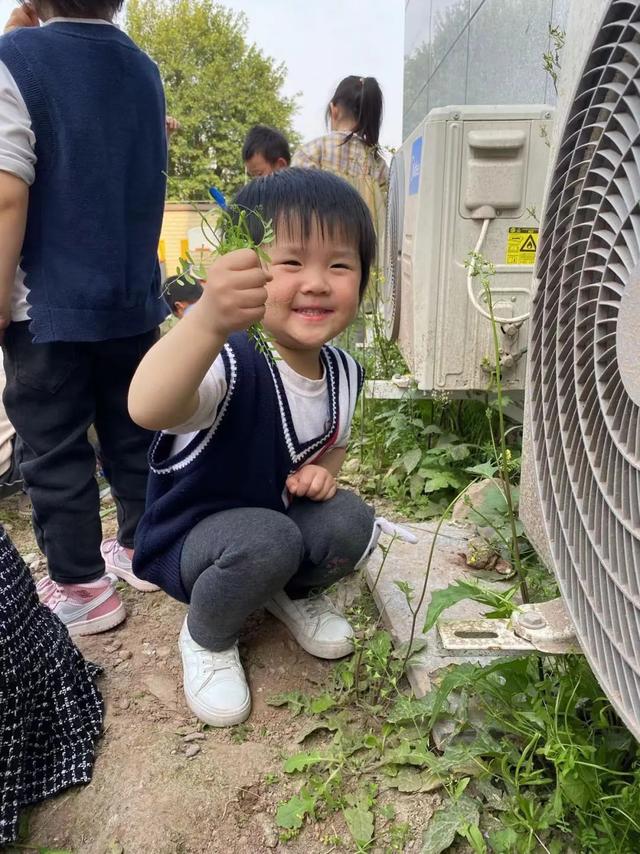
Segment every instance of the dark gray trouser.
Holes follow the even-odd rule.
[[[227,649],[235,642],[247,617],[283,587],[291,598],[302,598],[312,591],[327,587],[352,572],[369,544],[374,524],[374,511],[353,493],[340,489],[335,497],[323,503],[296,498],[287,514],[261,508],[241,508],[220,512],[204,519],[190,532],[184,545],[181,562],[182,581],[190,597],[188,625],[191,636],[202,646],[215,651]]]

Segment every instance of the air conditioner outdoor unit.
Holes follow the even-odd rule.
[[[458,395],[487,389],[494,360],[487,306],[480,284],[468,280],[465,262],[475,247],[496,267],[492,290],[493,311],[500,320],[504,386],[513,392],[524,388],[527,329],[533,266],[538,238],[538,220],[549,160],[549,136],[553,111],[549,106],[453,106],[432,110],[403,144],[392,160],[385,246],[385,281],[382,298],[386,332],[398,345],[420,390]]]
[[[561,600],[522,606],[502,627],[514,632],[517,653],[524,639],[530,651],[554,652],[549,644],[575,636],[608,698],[636,738],[640,739],[640,96],[640,0],[575,0],[570,12],[561,78],[571,85],[560,102],[554,162],[546,188],[530,318],[520,511],[528,536],[559,582]],[[390,258],[391,301],[388,322],[425,387],[432,376],[445,377],[445,354],[425,346],[424,334],[434,335],[434,323],[450,322],[447,332],[462,353],[471,353],[478,342],[470,336],[478,321],[462,302],[462,273],[446,259],[464,257],[464,247],[474,243],[468,227],[480,228],[462,215],[469,191],[462,177],[469,163],[460,156],[460,139],[483,123],[456,109],[459,119],[442,110],[444,128],[431,135],[432,113],[404,146],[394,166],[395,181],[390,207],[406,202],[403,228],[396,234],[400,265]],[[534,159],[535,108],[522,108],[521,122],[531,125],[529,163],[537,162],[538,185],[527,172],[526,185],[542,194],[544,150]],[[479,649],[480,628],[467,619],[456,638],[455,654]],[[494,261],[498,256],[505,223],[497,216],[489,221],[485,254]],[[453,336],[449,305],[454,296],[459,307],[458,335]],[[433,251],[442,269],[455,268],[456,274],[442,275],[426,254]],[[492,128],[510,127],[496,108]],[[435,201],[420,198],[431,181]],[[456,189],[447,205],[442,185]],[[452,126],[458,126],[451,144],[444,143]],[[438,229],[437,212],[443,210],[442,230]],[[506,264],[505,281],[515,281]],[[434,163],[442,164],[442,177],[434,169]],[[442,252],[435,241],[442,234]],[[429,154],[434,145],[442,153]]]
[[[521,511],[528,535],[554,571],[581,646],[608,697],[632,732],[640,739],[640,143],[640,3],[610,0],[582,68],[576,68],[577,82],[558,141],[554,168],[548,186],[531,321]],[[573,43],[578,43],[578,30],[588,45],[589,9],[581,5],[572,9]],[[573,70],[570,60],[562,65],[565,73]]]

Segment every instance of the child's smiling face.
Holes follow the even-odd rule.
[[[303,242],[298,235],[289,234],[286,229],[280,229],[277,240],[265,248],[271,259],[270,270],[274,278],[267,286],[268,295],[263,325],[276,343],[290,350],[314,351],[343,331],[355,318],[358,310],[361,275],[361,264],[357,247],[336,235],[323,234],[316,224]]]

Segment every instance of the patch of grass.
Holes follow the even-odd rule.
[[[640,747],[618,718],[582,656],[549,657],[534,652],[517,659],[502,660],[485,667],[464,663],[442,674],[429,695],[418,699],[407,694],[404,676],[416,648],[417,616],[428,585],[431,555],[426,562],[422,590],[397,582],[413,615],[412,639],[405,649],[395,650],[366,593],[354,604],[349,615],[356,631],[354,656],[337,664],[325,688],[312,696],[298,691],[272,698],[272,704],[286,708],[306,723],[299,738],[300,749],[284,761],[284,775],[296,783],[295,792],[281,802],[276,816],[284,840],[300,834],[306,826],[340,813],[351,838],[344,848],[355,852],[403,850],[412,830],[396,822],[379,796],[388,788],[401,793],[439,792],[444,800],[424,831],[421,854],[437,854],[461,843],[477,854],[637,854],[640,850]],[[360,414],[359,471],[352,479],[362,491],[392,498],[400,511],[419,518],[439,513],[441,525],[455,500],[475,478],[491,478],[495,488],[471,508],[472,518],[499,554],[514,567],[518,585],[507,593],[461,581],[432,598],[426,625],[433,625],[441,612],[461,598],[471,598],[491,609],[487,617],[508,618],[516,607],[514,593],[535,600],[557,596],[557,588],[529,544],[517,516],[520,455],[516,429],[507,425],[504,414],[508,401],[502,390],[498,333],[494,321],[492,390],[496,399],[473,409],[443,401],[365,401]],[[484,288],[491,314],[491,266],[480,255],[472,255],[469,263]]]
[[[448,670],[431,693],[419,700],[404,692],[397,652],[393,650],[387,633],[363,615],[366,609],[358,604],[354,613],[359,621],[357,654],[335,666],[330,684],[315,696],[296,692],[271,698],[272,704],[289,708],[293,714],[309,720],[300,737],[300,750],[284,761],[284,777],[299,781],[295,794],[282,802],[276,815],[284,839],[297,836],[306,824],[327,820],[333,813],[341,813],[351,836],[351,851],[368,851],[374,844],[384,851],[402,850],[410,830],[390,820],[378,796],[390,788],[405,793],[440,791],[446,800],[425,834],[425,853],[445,850],[459,836],[474,850],[499,854],[531,854],[542,851],[594,854],[636,854],[640,849],[640,748],[616,716],[582,656],[547,658],[536,654],[483,667],[466,664]],[[447,723],[448,738],[434,746],[433,726]],[[476,728],[479,714],[484,724]]]

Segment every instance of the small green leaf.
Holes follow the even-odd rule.
[[[431,818],[423,834],[422,843],[422,854],[442,854],[453,844],[459,824],[458,818],[447,809],[443,808],[436,811]]]
[[[390,710],[387,714],[387,719],[389,723],[398,724],[411,724],[418,723],[430,717],[433,711],[433,706],[435,694],[431,693],[421,698],[416,698],[404,695],[399,696]]]
[[[513,404],[513,400],[509,396],[502,394],[502,405],[503,409]],[[489,402],[489,408],[495,411],[499,411],[500,407],[500,403],[496,397]]]
[[[445,780],[442,776],[435,774],[428,770],[421,770],[415,767],[408,766],[399,768],[397,773],[387,784],[392,788],[396,788],[399,792],[406,793],[430,792],[441,788]]]
[[[309,737],[319,732],[334,731],[337,727],[332,725],[327,721],[321,720],[319,721],[314,721],[307,726],[303,728],[296,738],[296,743],[301,744]]]
[[[278,808],[276,816],[276,822],[278,826],[287,829],[297,829],[302,827],[305,817],[312,814],[316,803],[316,798],[308,793],[303,789],[299,795],[295,795],[286,802],[281,804]]]
[[[487,850],[486,843],[477,824],[469,824],[459,832],[471,845],[475,854],[486,854]]]
[[[330,695],[325,693],[312,700],[309,707],[310,711],[314,714],[319,714],[335,707],[336,703],[334,699]]]
[[[337,673],[338,677],[343,686],[347,689],[351,689],[355,683],[355,678],[349,662],[346,662],[338,666]]]
[[[395,807],[391,804],[383,804],[379,809],[380,815],[388,821],[392,821],[396,816],[396,812]]]
[[[465,777],[457,781],[453,794],[455,800],[458,800],[463,793],[466,789],[470,781],[470,777]]]
[[[308,698],[302,693],[298,691],[284,692],[274,695],[267,700],[267,704],[274,707],[282,707],[286,706],[296,716],[306,709],[308,704]]]
[[[425,622],[423,628],[424,633],[428,632],[436,623],[441,614],[446,610],[460,601],[470,598],[470,594],[473,592],[470,588],[475,586],[463,582],[460,582],[450,585],[446,588],[433,591],[431,598],[425,617]]]
[[[414,500],[423,492],[425,483],[425,479],[418,473],[413,473],[409,479],[409,490],[411,498]]]
[[[382,630],[378,630],[369,642],[369,647],[378,660],[385,661],[391,653],[392,647],[392,642],[390,634],[386,631]]]
[[[482,491],[482,497],[471,504],[471,509],[468,515],[469,521],[473,522],[480,526],[490,525],[497,529],[501,529],[504,525],[508,511],[508,507],[503,489],[495,482]],[[511,486],[511,493],[515,511],[518,506],[519,492],[518,488]]]
[[[402,463],[407,473],[410,474],[417,466],[419,464],[422,457],[422,450],[419,448],[413,448],[405,453],[402,458]]]
[[[451,801],[447,803],[433,814],[423,834],[422,843],[422,854],[441,854],[451,846],[457,834],[464,830],[468,830],[468,825],[477,826],[479,822],[479,806],[477,802],[464,795],[457,801]]]
[[[425,617],[423,632],[428,632],[435,624],[442,613],[444,611],[460,601],[470,599],[493,608],[491,615],[500,618],[509,617],[517,608],[512,601],[518,588],[515,586],[504,592],[497,592],[469,582],[458,581],[445,588],[433,592]]]
[[[450,470],[443,470],[439,471],[435,471],[427,478],[423,491],[427,494],[443,489],[451,487],[458,489],[464,484],[458,474]]]
[[[373,838],[374,832],[374,819],[373,814],[369,808],[366,796],[360,799],[356,805],[343,809],[343,814],[349,830],[356,844],[361,847],[368,845]]]
[[[414,592],[412,587],[407,581],[401,580],[395,580],[393,583],[403,594],[407,603],[411,603],[414,596]]]
[[[327,761],[328,757],[324,754],[318,753],[308,753],[302,752],[289,757],[284,764],[283,768],[286,773],[291,773],[303,771],[312,766]]]
[[[464,469],[468,473],[478,475],[484,478],[493,478],[498,470],[498,466],[494,463],[490,461],[487,461]]]
[[[489,841],[495,854],[510,854],[518,850],[518,842],[520,838],[517,832],[511,828],[505,828],[489,834]]]
[[[459,444],[457,445],[453,445],[449,450],[449,455],[451,459],[456,461],[460,461],[469,457],[470,453],[469,447],[465,444]]]

